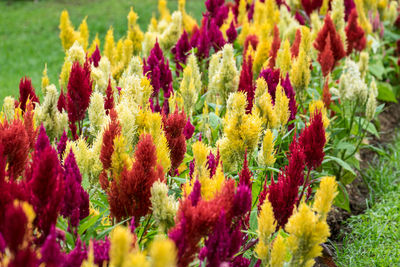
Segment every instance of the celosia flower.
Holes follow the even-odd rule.
[[[103,266],[104,263],[108,263],[108,262],[110,259],[109,253],[110,247],[110,242],[107,236],[104,240],[97,240],[93,241],[93,245],[94,261],[98,266]]]
[[[121,126],[118,120],[116,111],[111,109],[110,113],[111,121],[110,123],[105,130],[103,134],[103,144],[101,149],[100,158],[101,161],[104,169],[109,169],[111,166],[111,159],[114,149],[113,145],[114,143],[114,139],[116,136],[121,134]]]
[[[259,154],[259,161],[265,165],[268,166],[273,166],[276,160],[275,155],[276,151],[274,149],[275,142],[274,141],[274,136],[271,130],[267,129],[264,134],[261,150]]]
[[[29,140],[29,148],[32,149],[34,148],[35,143],[38,132],[38,131],[35,127],[34,117],[35,113],[33,109],[33,105],[30,101],[26,106],[25,112],[23,116],[25,129]]]
[[[86,111],[89,105],[90,100],[90,96],[92,92],[92,83],[90,75],[90,67],[88,61],[86,61],[83,68],[78,62],[74,63],[72,67],[68,84],[67,102],[68,118],[70,123],[73,124],[84,119]]]
[[[376,87],[375,81],[372,81],[371,84],[371,88],[370,92],[366,105],[366,112],[365,110],[366,119],[370,121],[374,118],[377,104],[376,97],[373,87],[377,88]]]
[[[324,21],[324,25],[321,30],[320,30],[316,39],[314,42],[314,47],[320,52],[318,53],[323,53],[326,48],[328,41],[330,41],[330,49],[332,53],[334,60],[334,67],[341,58],[345,57],[346,53],[343,47],[343,43],[340,36],[337,32],[334,25],[332,20],[329,14],[327,14]]]
[[[58,143],[57,144],[57,151],[60,158],[60,159],[62,158],[66,148],[68,139],[67,133],[64,131]]]
[[[205,246],[201,250],[199,257],[201,261],[206,260],[208,266],[220,266],[230,261],[230,260],[239,249],[240,248],[241,234],[239,229],[236,229],[236,231],[231,231],[229,224],[226,220],[224,211],[221,211],[220,215],[216,224],[213,231],[205,241]]]
[[[280,233],[279,235],[275,238],[271,252],[271,266],[283,267],[286,258],[287,252],[286,243],[285,245],[285,240]]]
[[[250,45],[252,49],[254,50],[252,51],[257,51],[258,43],[259,45],[259,40],[257,36],[258,35],[253,34],[249,34],[246,38],[244,44],[243,54],[246,55],[247,55],[247,51],[249,48]]]
[[[61,247],[57,241],[56,228],[53,226],[50,231],[40,251],[41,251],[41,258],[40,262],[46,266],[57,266],[60,262],[64,262],[65,258],[65,254],[61,251]]]
[[[292,255],[290,264],[294,266],[312,266],[314,263],[314,258],[321,255],[322,248],[319,244],[326,242],[327,238],[330,234],[329,231],[329,227],[325,221],[318,219],[319,215],[316,214],[303,202],[298,209],[289,220],[285,228],[289,235],[288,240],[288,247]]]
[[[128,27],[127,38],[131,43],[132,50],[132,54],[133,54],[137,55],[142,49],[142,42],[144,37],[142,32],[138,24],[137,23],[138,15],[134,12],[132,6],[127,17],[128,21]]]
[[[247,214],[250,212],[252,204],[252,200],[251,187],[243,183],[242,183],[237,187],[235,196],[233,202],[233,206],[235,207],[234,212],[234,216],[243,216]]]
[[[177,108],[174,113],[168,115],[168,118],[164,115],[163,119],[164,129],[165,135],[167,139],[170,151],[171,165],[171,170],[174,171],[177,169],[182,162],[186,151],[186,141],[185,136],[183,133],[184,128],[186,124],[186,116],[184,112],[179,113]]]
[[[271,48],[269,54],[269,67],[273,69],[275,66],[275,61],[278,51],[280,47],[281,41],[279,37],[279,29],[276,24],[274,27],[273,38],[273,40],[271,46]]]
[[[37,124],[43,124],[50,139],[53,140],[56,136],[57,138],[63,133],[64,129],[68,127],[68,117],[67,113],[63,112],[59,112],[57,108],[57,103],[58,93],[56,87],[53,85],[48,86],[45,98],[41,105],[37,105],[35,109],[35,118]]]
[[[314,115],[311,118],[310,125],[306,127],[300,135],[299,140],[300,146],[304,149],[304,153],[306,157],[305,161],[308,168],[311,169],[315,169],[321,164],[325,154],[323,150],[326,142],[325,133],[325,129],[323,124],[322,115],[321,111],[316,111]]]
[[[35,90],[32,85],[31,79],[25,76],[24,78],[21,78],[19,86],[19,94],[20,92],[19,101],[20,107],[22,111],[25,111],[26,102],[29,100],[34,103],[39,103],[39,100],[37,96],[36,95]]]
[[[178,209],[178,203],[173,196],[168,196],[168,187],[164,182],[156,181],[151,188],[151,199],[150,197],[152,213],[155,220],[158,225],[163,230],[167,230],[174,225],[174,218]]]
[[[158,96],[160,88],[164,91],[164,98],[169,98],[172,91],[172,75],[169,66],[168,60],[165,60],[163,53],[158,42],[156,42],[153,48],[150,52],[150,54],[146,61],[144,59],[143,74],[145,75],[150,79],[153,90],[152,96],[153,100],[157,106],[159,105]]]
[[[246,93],[247,101],[246,113],[250,113],[251,112],[253,105],[254,96],[255,92],[255,85],[253,79],[253,71],[252,58],[253,57],[249,56],[248,57],[244,56],[244,58],[242,68],[240,75],[239,86],[238,91]]]
[[[65,111],[67,110],[66,97],[64,92],[62,88],[61,89],[61,90],[59,98],[57,104],[57,108],[59,112]]]
[[[34,223],[41,233],[38,243],[44,242],[47,235],[50,231],[51,227],[56,223],[58,216],[63,204],[64,190],[62,171],[58,158],[57,152],[51,147],[45,131],[42,125],[40,129],[31,167],[31,177],[27,177],[28,181],[28,186],[30,193],[30,201],[33,205],[37,216]]]
[[[151,258],[151,266],[155,267],[176,266],[177,259],[177,254],[175,245],[173,241],[169,239],[165,239],[164,237],[159,237],[155,239],[154,239],[150,246],[150,249],[149,254]]]
[[[321,68],[322,72],[325,77],[332,71],[335,65],[335,60],[333,56],[333,53],[331,49],[331,41],[330,34],[329,32],[326,38],[326,43],[324,48],[322,52],[318,54],[318,58],[317,59],[321,66]]]
[[[297,57],[299,53],[299,48],[301,40],[301,29],[297,29],[296,31],[295,38],[292,45],[291,49],[292,57],[298,58]]]
[[[72,250],[70,252],[65,258],[65,266],[83,266],[82,264],[84,260],[88,257],[88,255],[85,243],[83,243],[79,237],[78,238],[75,244],[75,248]]]
[[[30,145],[30,140],[28,139],[28,135],[25,129],[23,122],[19,119],[14,119],[10,124],[6,119],[0,126],[0,142],[3,147],[3,154],[7,157],[8,169],[9,175],[11,179],[17,179],[21,175],[23,171],[28,158],[29,149]]]
[[[266,199],[262,205],[261,210],[258,217],[258,227],[257,231],[259,239],[259,241],[256,246],[254,250],[258,258],[262,260],[264,264],[267,264],[269,257],[269,245],[271,242],[271,236],[275,231],[278,222],[275,221],[273,209],[271,203]]]
[[[187,200],[181,201],[176,220],[176,226],[169,231],[169,237],[174,241],[178,251],[178,266],[186,266],[193,260],[195,252],[198,252],[199,246],[198,244],[201,239],[212,231],[219,217],[221,210],[225,210],[226,221],[232,221],[233,209],[234,209],[232,200],[235,193],[233,180],[229,180],[224,186],[222,190],[212,199],[208,201],[203,200],[199,200],[196,206],[192,206],[192,201]]]
[[[98,68],[97,67],[99,66],[99,62],[101,58],[100,51],[98,45],[96,45],[96,49],[95,50],[92,54],[90,58],[90,62],[93,63],[94,67]]]
[[[128,228],[123,226],[117,225],[113,230],[110,235],[110,247],[109,251],[110,261],[110,266],[123,266],[127,265],[130,251],[132,250],[133,236]]]
[[[197,178],[196,181],[194,183],[192,191],[188,197],[188,198],[191,202],[193,206],[196,206],[199,201],[201,198],[201,184]]]
[[[174,55],[174,59],[176,64],[177,74],[182,70],[182,65],[180,64],[186,64],[186,60],[189,52],[191,48],[189,41],[188,35],[186,31],[183,31],[183,32],[180,38],[176,44],[172,49],[171,51]]]
[[[233,44],[236,39],[238,34],[237,35],[237,31],[234,25],[234,24],[233,20],[230,25],[230,26],[226,32],[227,38],[228,38],[227,42]]]
[[[301,3],[304,9],[308,16],[315,10],[320,8],[322,6],[323,0],[301,0]]]
[[[188,119],[185,126],[183,130],[183,133],[186,139],[187,140],[191,138],[192,137],[195,130],[195,127],[191,124],[190,119],[189,117]]]
[[[22,245],[28,236],[28,231],[29,231],[28,227],[29,219],[22,206],[17,203],[10,203],[5,210],[5,217],[4,221],[0,222],[2,225],[2,235],[6,244],[8,249],[14,254],[18,253],[18,249],[23,246]]]
[[[337,186],[338,186],[336,182],[335,177],[330,176],[326,176],[321,179],[320,185],[315,195],[315,200],[313,206],[313,210],[315,210],[321,216],[322,220],[325,220],[327,215],[329,212],[331,208],[334,199],[338,193],[337,190]]]
[[[252,182],[252,174],[248,167],[247,154],[247,150],[244,155],[244,160],[242,169],[240,173],[239,174],[239,185],[245,185],[251,188]]]
[[[331,98],[332,96],[330,92],[329,83],[329,76],[328,76],[325,81],[323,89],[323,93],[322,97],[325,108],[329,109],[330,105],[332,102]]]
[[[357,14],[357,10],[354,8],[351,12],[348,21],[348,23],[345,29],[346,30],[347,42],[347,55],[351,54],[353,50],[354,49],[358,51],[362,51],[366,46],[366,38],[364,32],[364,30],[359,25],[357,21],[358,16]]]
[[[222,33],[217,25],[214,18],[210,20],[207,32],[208,38],[214,49],[214,51],[218,51],[222,49],[224,47],[225,43],[225,41]]]
[[[135,160],[130,170],[124,169],[121,173],[118,181],[114,180],[108,193],[108,198],[110,205],[110,209],[112,216],[120,220],[125,217],[130,216],[137,218],[144,216],[149,212],[151,203],[150,198],[152,184],[158,180],[163,180],[164,178],[162,167],[157,162],[156,148],[154,144],[151,135],[142,135],[136,148],[135,155]]]
[[[61,209],[61,213],[65,218],[69,218],[70,226],[73,227],[77,227],[80,220],[81,220],[89,215],[89,196],[87,192],[82,188],[82,177],[76,162],[74,154],[71,149],[65,161],[64,166],[64,187],[65,192],[62,210]]]

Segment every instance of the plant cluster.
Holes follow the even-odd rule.
[[[396,77],[397,61],[391,67],[394,73],[381,71],[369,55],[378,49],[396,57],[389,38],[397,38],[395,24],[400,26],[397,1],[329,0],[320,1],[240,0],[232,2],[221,0],[207,0],[200,25],[185,11],[185,0],[179,0],[178,10],[170,14],[166,0],[159,0],[159,17],[153,17],[145,34],[137,24],[138,15],[131,9],[127,18],[127,34],[116,42],[111,26],[102,43],[97,34],[91,42],[86,18],[76,31],[66,10],[60,16],[60,37],[65,56],[57,84],[52,84],[44,69],[41,87],[43,99],[39,99],[29,78],[21,78],[19,99],[5,98],[0,119],[0,266],[313,266],[330,234],[327,217],[332,205],[349,210],[349,203],[345,185],[353,180],[359,167],[359,149],[370,145],[365,142],[367,134],[379,135],[374,120],[384,105],[377,106],[377,99],[388,100],[397,92],[390,87],[391,78]],[[385,39],[383,33],[386,28],[393,33]]]

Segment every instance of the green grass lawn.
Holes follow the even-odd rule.
[[[41,1],[37,3],[30,1],[20,1],[0,2],[0,105],[5,96],[9,95],[18,96],[18,87],[21,77],[28,76],[32,79],[35,88],[40,88],[42,72],[47,62],[50,81],[58,86],[58,76],[62,66],[64,54],[59,37],[59,17],[62,10],[68,10],[73,25],[77,28],[82,20],[86,15],[90,33],[90,43],[97,32],[102,43],[109,26],[113,26],[116,40],[123,36],[127,29],[127,16],[132,5],[139,16],[139,22],[142,32],[146,30],[152,14],[157,15],[157,6],[158,0],[91,0],[79,1],[75,0],[53,1]],[[186,6],[187,12],[192,15],[199,21],[204,8],[204,0],[188,0]],[[177,0],[169,0],[168,5],[171,11],[177,10]]]
[[[369,202],[370,208],[362,215],[351,217],[347,222],[352,231],[344,239],[343,247],[338,254],[338,266],[400,266],[400,181],[400,138],[398,138],[394,145],[390,148],[386,157],[382,157],[374,164],[369,168],[366,174],[366,179],[371,192],[371,198]]]

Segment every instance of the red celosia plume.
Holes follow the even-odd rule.
[[[104,104],[104,108],[107,116],[109,114],[110,110],[114,108],[114,101],[113,90],[111,85],[111,81],[109,78],[108,85],[106,91],[106,96]]]
[[[162,168],[157,162],[156,148],[151,135],[147,134],[141,136],[134,155],[135,160],[132,166],[131,170],[124,169],[121,173],[119,179],[112,181],[108,195],[110,209],[112,216],[119,220],[126,217],[134,216],[138,221],[141,216],[145,216],[150,210],[151,203],[150,200],[152,184],[158,180],[162,181],[164,180],[164,176]]]
[[[275,66],[275,62],[279,48],[280,48],[281,41],[279,35],[279,29],[276,24],[274,27],[273,39],[269,55],[270,59],[269,60],[269,67],[273,69]]]
[[[351,54],[353,50],[354,49],[358,51],[362,51],[366,46],[366,40],[364,31],[360,25],[358,24],[357,20],[358,16],[357,11],[354,7],[351,12],[348,21],[347,25],[345,29],[347,38],[347,55]]]
[[[183,161],[186,150],[186,140],[185,136],[183,132],[187,122],[186,116],[184,112],[179,113],[178,109],[176,108],[174,113],[167,115],[163,114],[163,118],[164,130],[170,151],[171,165],[171,172],[173,173],[179,166]]]
[[[103,134],[103,142],[100,154],[100,159],[105,170],[109,169],[111,166],[111,157],[114,151],[114,138],[121,133],[121,126],[118,119],[116,111],[112,109],[110,112],[111,121],[110,123],[105,130]]]
[[[253,106],[253,103],[255,91],[255,84],[253,80],[253,61],[251,55],[247,56],[249,57],[244,56],[244,58],[241,72],[240,76],[239,87],[238,91],[240,92],[244,92],[245,93],[247,98],[247,102],[246,113],[250,114]]]
[[[19,89],[20,95],[19,99],[20,109],[21,107],[22,111],[25,111],[26,103],[28,99],[34,103],[39,103],[39,100],[37,96],[36,95],[35,90],[32,85],[30,78],[26,77],[20,79]]]

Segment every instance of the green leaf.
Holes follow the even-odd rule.
[[[332,156],[327,155],[324,160],[323,163],[329,162],[330,161],[334,161],[338,164],[344,169],[348,171],[355,176],[356,174],[350,165],[346,162],[339,158]]]
[[[340,181],[345,185],[352,183],[356,177],[355,175],[350,172],[345,172],[344,175],[343,174],[341,178],[340,176]]]
[[[370,67],[368,67],[371,73],[380,80],[381,80],[384,73],[385,73],[385,69],[383,65],[382,61],[378,60],[373,63],[368,66]]]
[[[98,220],[101,219],[101,218],[105,211],[104,211],[98,215],[90,217],[84,218],[86,219],[82,220],[84,222],[80,224],[78,230],[78,234],[81,235],[88,229],[94,225],[95,225]]]
[[[334,201],[334,205],[345,210],[351,213],[349,200],[348,194],[346,188],[341,184],[343,183],[338,182],[338,187],[339,191],[337,196],[335,197]]]
[[[392,86],[388,83],[381,82],[377,84],[378,90],[378,94],[377,98],[382,101],[391,102],[397,103],[396,97],[393,91]]]
[[[250,228],[252,231],[256,231],[258,227],[257,216],[257,207],[256,207],[251,211],[250,218]]]

